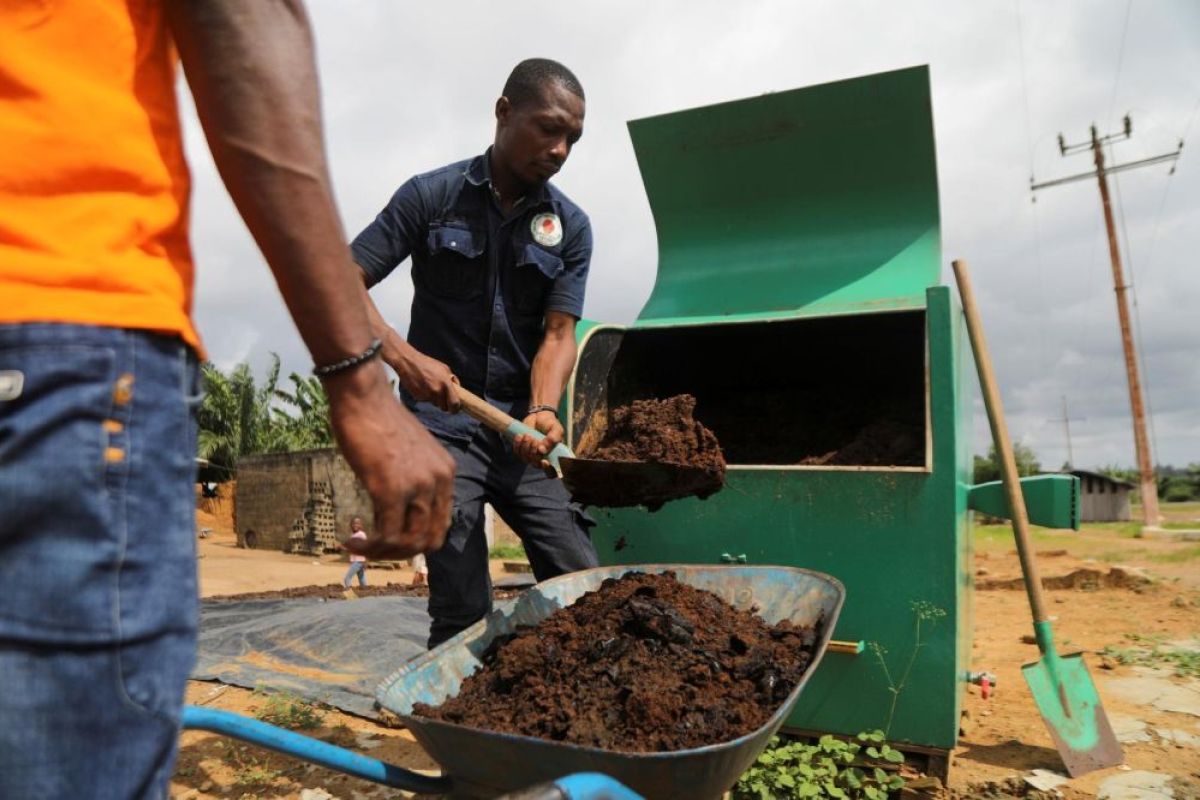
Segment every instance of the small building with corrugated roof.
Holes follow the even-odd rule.
[[[1131,491],[1136,488],[1133,483],[1095,472],[1076,469],[1064,471],[1079,478],[1080,482],[1080,522],[1105,522],[1128,521],[1132,520],[1131,503]]]

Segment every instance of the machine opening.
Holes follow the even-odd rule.
[[[584,343],[575,380],[572,441],[578,443],[597,413],[642,398],[689,393],[697,398],[696,417],[716,433],[729,465],[817,468],[928,469],[927,385],[924,311],[825,317],[796,320],[630,330],[601,328]]]

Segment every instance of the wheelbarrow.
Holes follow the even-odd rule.
[[[798,568],[775,566],[707,566],[658,564],[594,568],[548,580],[499,605],[486,617],[434,649],[407,662],[381,684],[376,694],[380,706],[398,715],[424,749],[445,771],[440,778],[417,774],[344,749],[229,712],[193,707],[184,710],[183,727],[215,731],[372,781],[423,794],[446,794],[456,797],[495,797],[534,785],[541,788],[520,798],[613,798],[719,798],[753,762],[788,716],[827,648],[844,599],[843,584],[828,575]],[[495,638],[513,633],[519,626],[534,625],[609,579],[631,572],[659,573],[672,570],[680,581],[714,593],[741,610],[753,609],[771,625],[785,619],[800,625],[821,624],[813,658],[803,678],[763,726],[737,739],[712,745],[662,753],[620,752],[468,727],[412,715],[414,703],[436,705],[457,694],[463,679],[481,667],[480,657]]]

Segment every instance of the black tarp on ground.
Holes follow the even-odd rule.
[[[197,662],[191,677],[200,680],[216,680],[237,686],[290,692],[307,700],[327,704],[356,715],[378,719],[374,704],[375,687],[403,663],[424,651],[430,621],[426,611],[426,597],[379,597],[345,601],[305,599],[202,602]]]

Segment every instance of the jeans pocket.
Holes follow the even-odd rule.
[[[31,344],[0,348],[0,370],[20,372],[23,385],[19,396],[0,403],[0,494],[4,499],[4,513],[0,515],[0,581],[8,597],[21,600],[0,605],[0,633],[36,640],[85,640],[112,629],[115,598],[111,570],[119,558],[120,544],[107,500],[107,481],[112,464],[125,456],[123,450],[110,444],[117,424],[112,420],[117,379],[117,355],[114,348],[82,344]]]

